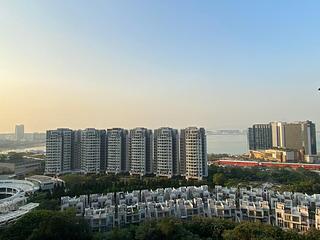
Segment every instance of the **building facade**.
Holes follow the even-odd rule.
[[[46,154],[45,169],[45,173],[50,174],[58,174],[71,171],[72,149],[72,138],[73,132],[69,129],[65,129],[61,128],[56,130],[48,130],[46,134]]]
[[[270,149],[272,146],[272,135],[271,124],[255,124],[250,128],[248,130],[248,137],[249,149],[252,150],[263,150]]]
[[[18,125],[16,125],[15,128],[15,137],[16,141],[20,141],[24,139],[24,125],[22,124]]]
[[[129,137],[129,151],[130,173],[135,174],[144,175],[153,173],[153,137],[152,130],[144,128],[137,128],[130,130]]]
[[[128,150],[128,131],[124,129],[120,128],[115,128],[111,129],[107,129],[107,172],[110,173],[128,172],[130,167],[129,163]]]
[[[154,130],[154,171],[157,176],[171,177],[175,175],[179,175],[179,137],[178,130],[166,127],[162,128]]]
[[[277,148],[295,150],[300,151],[306,155],[317,155],[316,138],[316,129],[315,124],[311,121],[303,121],[301,122],[295,122],[291,123],[283,122],[272,122],[268,124],[256,124],[252,126],[254,127],[248,129],[248,141],[250,150],[264,150],[272,148]]]
[[[105,166],[106,158],[106,135],[105,130],[99,130],[92,128],[87,128],[81,132],[81,171],[85,173],[99,173],[104,170]]]
[[[302,144],[306,155],[316,155],[317,153],[316,134],[316,128],[314,123],[310,121],[306,121],[301,123],[302,135]]]
[[[179,136],[180,142],[180,148],[179,165],[180,175],[182,176],[186,176],[186,143],[185,130],[181,129],[183,130],[180,130],[180,138]]]
[[[275,148],[285,148],[286,145],[285,140],[285,123],[281,122],[271,122],[272,136],[272,147]]]
[[[304,156],[301,152],[297,150],[282,149],[273,148],[275,149],[269,149],[261,151],[257,151],[251,150],[249,153],[249,157],[255,159],[267,160],[270,161],[283,162],[285,163],[290,162],[294,163],[295,162],[299,162],[304,161]]]
[[[129,131],[121,128],[108,129],[108,131],[89,128],[82,130],[60,129],[47,131],[46,142],[47,157],[45,163],[46,174],[62,174],[67,172],[98,173],[114,173],[127,172],[140,175],[154,174],[158,176],[171,177],[179,175],[195,179],[201,179],[207,176],[207,146],[205,130],[202,128],[190,127],[179,131],[168,127],[164,127],[155,130],[153,135],[153,131],[145,128],[136,128]]]
[[[189,127],[181,130],[181,135],[185,138],[181,141],[183,146],[181,148],[185,151],[182,155],[183,158],[180,158],[180,163],[185,166],[185,177],[188,179],[197,179],[201,180],[208,175],[207,156],[207,150],[205,128]]]

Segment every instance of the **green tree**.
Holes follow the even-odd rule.
[[[284,239],[284,231],[277,227],[274,227],[271,225],[259,223],[244,222],[236,226],[234,229],[230,230],[226,230],[223,235],[224,239],[227,240],[272,240],[277,239],[279,240]]]
[[[304,237],[305,235],[305,240],[319,240],[320,238],[320,231],[313,228],[313,229],[310,230],[306,233],[305,233]]]
[[[225,179],[226,181],[224,174],[222,173],[217,173],[213,175],[213,184],[215,185],[219,185],[224,186],[225,184]]]
[[[221,240],[223,239],[222,235],[225,230],[229,230],[234,228],[236,224],[237,223],[228,220],[216,218],[210,218],[196,217],[191,220],[193,221],[188,221],[184,223],[184,227],[189,231],[200,236],[202,238],[208,238],[216,240]]]
[[[22,240],[29,239],[27,240],[46,239],[78,239],[83,240],[92,238],[88,226],[82,219],[76,217],[73,212],[66,212],[66,213],[55,211],[40,210],[36,210],[27,214],[20,219],[14,224],[2,231],[0,235],[0,239],[6,240],[11,239],[18,240]]]

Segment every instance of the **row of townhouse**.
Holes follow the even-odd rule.
[[[206,134],[204,128],[191,127],[179,130],[167,127],[162,127],[153,131],[146,128],[136,128],[129,130],[118,128],[114,128],[106,130],[101,130],[90,128],[83,130],[74,130],[63,128],[52,130],[48,130],[46,136],[46,149],[45,174],[61,174],[73,171],[85,173],[113,173],[130,172],[131,174],[142,175],[153,174],[164,177],[171,177],[179,175],[184,176],[188,179],[201,179],[208,175]]]
[[[152,219],[160,219],[166,217],[174,217],[182,219],[191,219],[195,216],[224,218],[239,222],[245,221],[260,222],[280,227],[284,229],[295,229],[303,233],[313,227],[320,229],[320,194],[309,195],[301,193],[282,192],[282,193],[262,188],[229,188],[217,186],[210,192],[207,186],[188,186],[190,187],[168,188],[161,188],[154,190],[137,190],[130,192],[125,192],[109,193],[105,195],[101,194],[82,195],[79,197],[61,197],[61,210],[65,210],[69,208],[75,208],[77,216],[82,216],[87,220],[94,231],[105,231],[115,227],[119,227]]]

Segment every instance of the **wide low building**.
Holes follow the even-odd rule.
[[[13,160],[0,162],[0,174],[7,174],[9,173],[18,176],[25,175],[32,172],[39,171],[43,171],[44,165],[44,161],[42,160],[26,158],[22,158],[22,159]]]
[[[62,186],[64,186],[64,181],[59,178],[55,177],[51,177],[43,175],[35,175],[27,177],[24,179],[26,180],[33,183],[38,186],[40,190],[46,191],[48,190],[52,191],[55,187]]]
[[[249,157],[255,159],[267,160],[271,161],[282,162],[303,162],[304,160],[304,155],[302,151],[285,149],[266,149],[268,150],[256,151],[252,151],[252,149],[249,153]]]

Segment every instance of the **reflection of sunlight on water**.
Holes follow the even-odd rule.
[[[244,153],[248,151],[247,142],[247,136],[245,135],[208,135],[207,138],[207,143],[208,153],[221,153],[236,154],[240,154]]]

